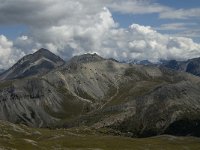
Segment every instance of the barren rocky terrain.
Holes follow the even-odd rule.
[[[125,63],[121,63],[113,59],[105,59],[95,54],[87,54],[75,57],[65,63],[64,61],[47,50],[43,49],[27,57],[23,58],[10,69],[1,75],[6,78],[1,80],[0,87],[0,119],[17,124],[23,124],[27,126],[15,125],[10,123],[0,122],[2,132],[1,135],[1,144],[6,139],[7,145],[3,144],[2,150],[5,146],[12,147],[12,142],[23,142],[30,144],[26,146],[37,147],[39,144],[41,148],[48,143],[46,139],[56,143],[54,139],[67,140],[72,135],[73,138],[81,141],[88,142],[89,136],[93,141],[95,148],[112,149],[114,145],[106,147],[102,147],[100,143],[106,141],[108,145],[114,141],[122,141],[118,144],[124,144],[125,141],[132,145],[145,142],[161,142],[157,145],[153,144],[153,147],[147,145],[147,149],[150,147],[161,148],[163,140],[167,140],[173,148],[181,149],[181,146],[173,147],[173,142],[184,143],[185,139],[189,144],[194,142],[194,148],[199,147],[196,144],[199,139],[190,137],[178,138],[171,136],[158,136],[162,135],[189,136],[200,136],[200,78],[194,75],[161,67],[129,64]],[[129,138],[156,136],[158,137],[142,140]],[[89,130],[89,135],[82,135],[82,128]],[[14,133],[19,130],[22,137],[18,139],[18,133]],[[37,132],[36,136],[31,137],[32,133],[32,131]],[[55,66],[52,68],[48,68],[50,62]],[[31,74],[30,68],[37,69]],[[23,73],[20,68],[30,73]],[[26,60],[30,57],[35,61]],[[110,136],[117,136],[121,137],[113,137],[108,140]],[[77,134],[73,130],[80,130]],[[72,144],[72,148],[79,148]],[[104,131],[103,136],[99,131]],[[58,135],[51,135],[58,132]],[[100,141],[97,144],[94,140]],[[57,66],[54,62],[59,62]],[[46,129],[50,128],[54,130]]]

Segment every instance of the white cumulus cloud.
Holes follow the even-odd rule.
[[[0,67],[6,68],[11,65],[22,56],[25,54],[31,53],[42,47],[46,48],[66,59],[79,54],[95,52],[104,57],[112,57],[119,60],[132,59],[137,59],[142,60],[147,59],[154,62],[158,61],[161,59],[177,59],[181,60],[200,56],[200,44],[196,43],[190,38],[170,36],[160,33],[151,27],[149,26],[145,26],[134,23],[127,28],[122,28],[114,20],[112,16],[112,11],[118,11],[122,13],[159,13],[166,12],[169,8],[163,6],[156,3],[151,4],[150,1],[138,0],[131,1],[129,0],[101,0],[96,1],[84,0],[56,0],[20,0],[16,1],[12,0],[0,0],[0,24],[22,24],[28,26],[28,32],[12,41],[2,35],[0,40]],[[127,5],[130,8],[125,9]],[[131,9],[133,5],[135,9]],[[143,10],[146,12],[139,12]]]
[[[20,50],[15,48],[14,46],[13,48],[13,42],[8,40],[4,35],[0,35],[0,68],[4,69],[10,66],[14,63],[20,58],[23,56],[24,56],[24,52]]]

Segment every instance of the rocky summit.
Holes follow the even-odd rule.
[[[24,124],[33,127],[67,128],[76,127],[86,127],[98,130],[105,128],[109,128],[120,134],[135,137],[145,137],[163,134],[200,136],[200,78],[191,74],[174,70],[168,69],[162,66],[158,67],[154,66],[120,63],[112,59],[105,59],[95,54],[87,54],[75,57],[65,63],[61,58],[53,54],[47,50],[41,49],[35,53],[24,57],[8,70],[1,75],[0,94],[0,119],[14,123]]]
[[[42,48],[33,54],[28,55],[19,60],[18,62],[9,69],[4,72],[0,75],[0,80],[5,80],[21,78],[38,75],[42,75],[50,71],[51,70],[56,68],[64,64],[64,60],[52,53],[48,50]]]

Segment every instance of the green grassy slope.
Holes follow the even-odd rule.
[[[200,149],[200,139],[192,137],[178,137],[163,135],[165,136],[160,136],[149,138],[142,138],[138,139],[119,136],[108,135],[107,132],[111,133],[110,130],[106,129],[99,131],[92,130],[88,128],[58,129],[59,130],[42,129],[38,129],[26,127],[26,126],[10,124],[11,123],[0,122],[0,149],[12,149],[23,150],[25,149],[34,150],[67,149],[81,149],[90,150],[95,149],[102,150],[100,149],[107,150],[129,149],[142,150],[146,149],[159,150],[161,149],[166,150],[181,150],[185,149],[190,150],[196,150]]]

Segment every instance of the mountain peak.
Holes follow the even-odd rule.
[[[55,68],[60,66],[64,64],[65,62],[58,56],[54,54],[48,50],[43,48],[42,48],[35,52],[36,53],[30,54],[25,56],[21,59],[14,65],[9,69],[2,74],[1,73],[0,80],[10,79],[21,78],[30,76],[34,76],[43,74],[48,72]]]
[[[47,49],[42,48],[40,49],[34,53],[30,55],[32,56],[39,57],[39,56],[42,57],[55,57],[57,59],[61,59],[61,58],[53,53]]]
[[[52,52],[44,48],[42,48],[38,50],[34,53],[41,53],[39,54],[46,53],[52,53]]]
[[[90,54],[91,53],[87,53],[79,56],[74,56],[70,61],[70,62],[83,63],[91,62],[100,61],[104,60],[104,58],[103,58],[97,54],[96,53]]]
[[[51,52],[49,50],[44,48],[41,48],[37,51],[35,52],[41,52],[46,51]]]

